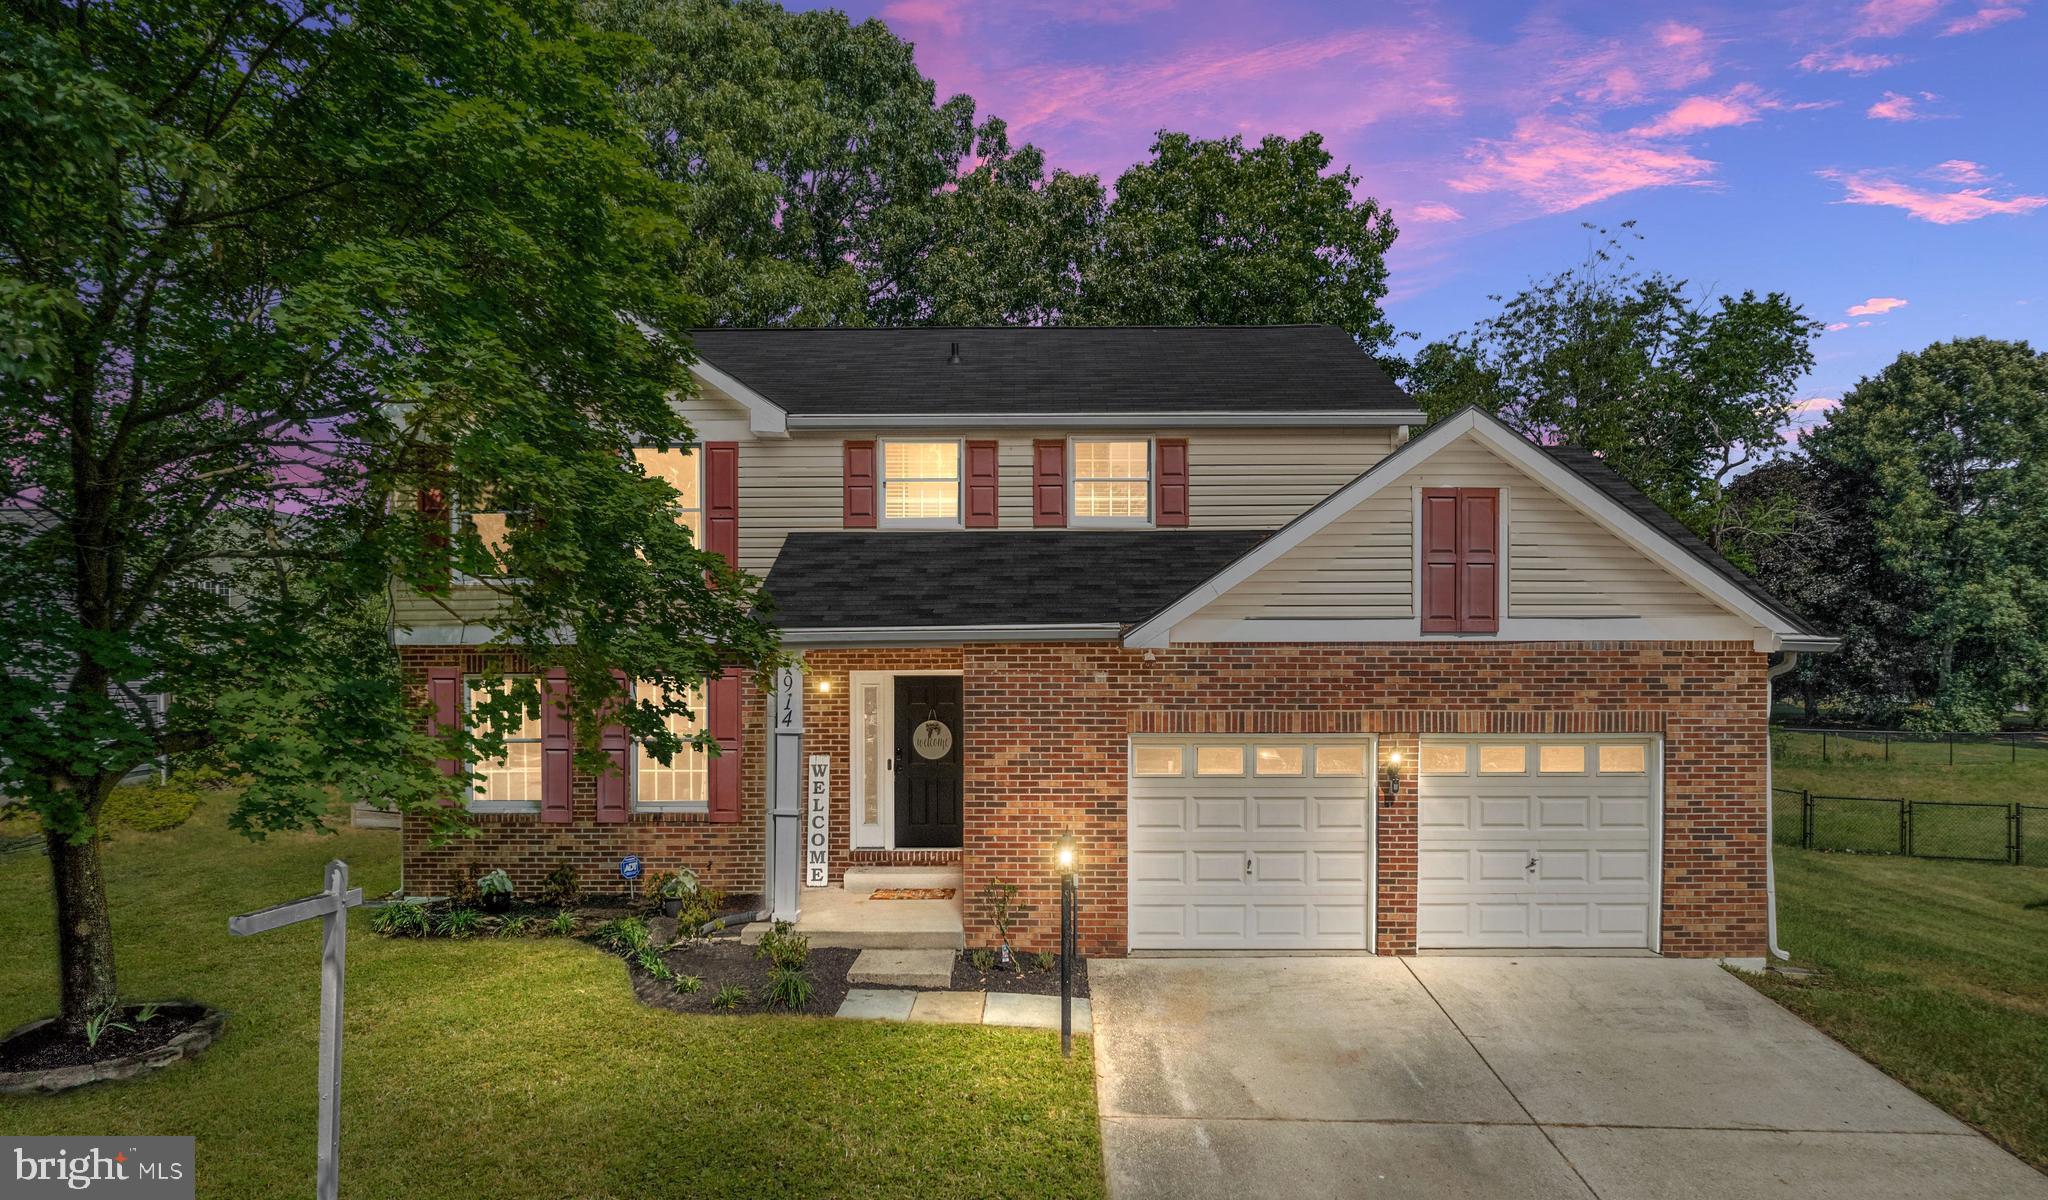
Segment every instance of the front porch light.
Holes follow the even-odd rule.
[[[1401,785],[1403,756],[1399,750],[1389,751],[1383,771],[1386,787],[1386,794],[1382,799],[1384,803],[1392,803],[1394,797],[1399,791]]]
[[[1078,869],[1078,842],[1070,832],[1061,836],[1055,844],[1054,860],[1057,872],[1064,876],[1072,876]]]
[[[816,690],[821,693],[829,693],[831,690],[831,680],[822,678],[816,681]]]

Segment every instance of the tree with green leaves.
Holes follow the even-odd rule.
[[[1083,267],[1083,292],[1077,319],[1080,323],[1171,325],[1325,323],[1345,329],[1370,353],[1389,347],[1394,333],[1381,307],[1387,292],[1386,255],[1398,232],[1392,219],[1373,198],[1358,196],[1361,181],[1347,168],[1333,172],[1320,134],[1310,132],[1295,140],[1271,135],[1249,148],[1239,136],[1210,140],[1162,130],[1148,160],[1122,173],[1102,225],[1100,245]]]
[[[1844,520],[1836,568],[1857,583],[1826,613],[1848,636],[1842,669],[1871,716],[1895,716],[1903,706],[1914,724],[1941,729],[1991,729],[2015,703],[2040,704],[2048,674],[2048,452],[2048,356],[2021,342],[1968,337],[1906,354],[1848,391],[1825,425],[1805,437],[1804,448]]]
[[[165,754],[218,763],[242,785],[231,821],[248,834],[321,827],[335,803],[364,800],[431,814],[445,835],[463,820],[434,759],[487,760],[542,698],[531,684],[505,686],[466,728],[431,738],[382,638],[389,586],[445,593],[454,572],[499,581],[499,642],[571,677],[568,706],[594,765],[599,710],[622,701],[612,671],[658,684],[614,718],[665,755],[680,748],[663,723],[695,685],[733,662],[769,666],[781,658],[751,582],[699,548],[673,518],[675,493],[633,464],[630,447],[689,438],[668,397],[687,385],[687,332],[702,314],[674,268],[689,252],[671,188],[646,168],[644,143],[619,108],[618,87],[642,50],[631,38],[592,31],[565,0],[371,0],[312,8],[289,0],[49,2],[0,13],[0,463],[0,792],[44,827],[55,895],[62,1018],[75,1029],[114,1002],[117,975],[97,838],[103,805],[128,770]],[[446,499],[511,514],[501,547],[448,520]],[[173,697],[161,714],[140,701],[145,692]]]
[[[1598,451],[1612,467],[1721,550],[1734,546],[1725,489],[1735,475],[1778,452],[1800,380],[1813,366],[1812,344],[1822,327],[1781,293],[1707,296],[1694,294],[1683,279],[1637,269],[1624,239],[1640,240],[1629,221],[1616,232],[1588,226],[1601,240],[1584,264],[1535,282],[1512,298],[1492,297],[1503,309],[1462,334],[1424,346],[1407,371],[1409,386],[1434,420],[1474,404],[1540,441],[1572,443]]]

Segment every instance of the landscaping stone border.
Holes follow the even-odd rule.
[[[196,1056],[218,1039],[229,1013],[188,1001],[168,1001],[158,1007],[180,1006],[202,1009],[205,1014],[160,1047],[99,1062],[28,1071],[0,1072],[0,1094],[56,1094],[101,1081],[128,1079]],[[54,1023],[58,1018],[51,1017],[25,1023],[0,1038],[1,1043]]]

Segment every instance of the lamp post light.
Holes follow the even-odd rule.
[[[1069,832],[1060,837],[1055,847],[1055,866],[1061,878],[1060,980],[1061,992],[1061,1051],[1063,1057],[1071,1058],[1072,1008],[1072,962],[1077,949],[1077,878],[1079,863],[1079,849],[1077,839]]]

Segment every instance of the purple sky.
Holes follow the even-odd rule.
[[[1643,262],[1720,290],[1785,290],[1831,327],[1804,393],[1817,407],[1902,351],[1966,333],[2048,340],[2048,10],[2029,12],[2029,0],[1879,0],[1774,4],[1543,4],[1165,0],[862,0],[845,6],[855,18],[879,16],[908,41],[943,95],[964,91],[1063,166],[1115,178],[1164,126],[1203,136],[1320,133],[1395,215],[1402,232],[1393,256],[1391,314],[1398,327],[1433,338],[1465,327],[1491,308],[1487,297],[1581,260],[1590,242],[1580,223],[1638,219]]]

